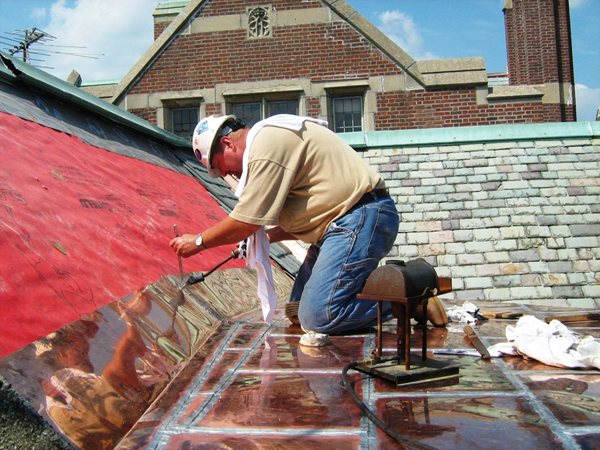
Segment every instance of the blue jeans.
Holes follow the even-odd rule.
[[[377,301],[356,299],[356,295],[361,293],[368,277],[377,267],[380,261],[391,249],[397,235],[399,224],[399,217],[393,200],[389,198],[382,198],[363,205],[354,207],[343,216],[330,225],[324,237],[316,244],[311,246],[296,278],[290,297],[290,301],[300,301],[299,310],[299,320],[305,330],[331,334],[368,327],[377,323]],[[383,306],[384,320],[388,320],[392,317],[390,304],[386,301]]]

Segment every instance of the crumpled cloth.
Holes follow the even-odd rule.
[[[454,306],[447,309],[446,312],[449,322],[455,322],[472,323],[476,322],[481,319],[482,315],[479,315],[479,309],[476,305],[470,302],[465,301],[462,306]]]
[[[254,234],[247,238],[246,258],[246,264],[257,271],[257,277],[258,281],[257,294],[261,301],[261,305],[264,322],[271,325],[277,304],[277,295],[275,289],[271,267],[269,256],[269,241],[265,227],[260,227]]]
[[[269,255],[269,240],[264,226],[247,239],[246,250],[246,264],[258,271],[258,285],[257,294],[260,298],[264,322],[271,325],[277,304],[277,296],[275,290]],[[312,121],[327,127],[327,122],[313,118],[281,114],[270,117],[255,124],[251,129],[246,138],[246,150],[243,156],[243,169],[235,195],[239,198],[245,188],[247,180],[249,157],[252,142],[258,132],[266,126],[275,126],[290,129],[297,131],[301,129],[305,121]]]
[[[529,315],[520,318],[515,326],[506,326],[506,337],[509,342],[497,344],[488,348],[491,355],[495,357],[506,355],[521,355],[541,362],[547,365],[565,368],[595,368],[600,369],[600,340],[591,336],[582,336],[570,330],[558,320],[552,320],[549,325],[533,316]]]

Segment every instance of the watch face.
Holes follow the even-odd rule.
[[[198,234],[195,242],[198,247],[202,246],[203,242],[203,239],[201,234]]]

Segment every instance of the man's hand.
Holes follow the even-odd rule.
[[[173,249],[177,255],[186,258],[194,255],[200,253],[201,249],[196,244],[196,235],[190,234],[185,234],[175,238],[170,241],[170,245]]]
[[[248,224],[231,218],[227,216],[220,222],[202,232],[203,242],[203,246],[208,249],[225,245],[237,243],[256,232],[260,227],[260,225]],[[176,254],[186,258],[199,253],[204,250],[196,245],[196,239],[197,235],[187,234],[171,239],[170,244]]]

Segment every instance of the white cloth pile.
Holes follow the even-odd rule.
[[[446,314],[450,322],[454,322],[473,323],[477,321],[482,316],[478,316],[479,308],[474,304],[470,302],[465,301],[462,306],[455,306],[451,307],[446,310]]]
[[[548,324],[530,315],[521,317],[515,326],[507,326],[506,335],[508,342],[497,344],[488,348],[491,355],[495,357],[506,355],[521,355],[541,362],[547,365],[566,368],[595,368],[600,369],[600,340],[590,336],[582,336],[570,330],[558,320],[553,320]]]

